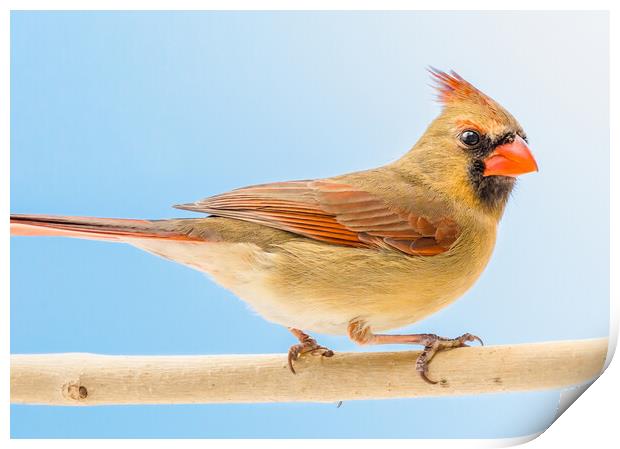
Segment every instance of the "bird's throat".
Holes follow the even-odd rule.
[[[474,163],[470,170],[470,178],[474,192],[481,204],[486,208],[498,214],[501,216],[515,183],[515,178],[507,176],[483,176],[484,166],[480,167],[478,163]]]

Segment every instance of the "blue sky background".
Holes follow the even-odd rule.
[[[407,152],[438,112],[425,68],[429,65],[456,71],[507,107],[525,127],[541,172],[523,177],[504,216],[494,257],[478,283],[458,303],[402,331],[456,336],[471,330],[491,345],[607,336],[608,332],[609,284],[609,213],[608,22],[606,13],[292,12],[113,13],[13,12],[11,16],[11,212],[122,217],[160,218],[195,215],[168,207],[252,183],[322,177],[384,164]],[[54,238],[14,238],[11,242],[11,353],[86,352],[113,354],[215,354],[284,352],[294,341],[286,330],[263,320],[232,295],[196,272],[123,245]],[[288,404],[88,407],[11,406],[11,436],[15,437],[509,437],[541,431],[554,419],[559,391],[456,398],[346,402],[340,409],[333,404]],[[390,347],[359,349],[345,338],[315,335],[333,350],[386,350]]]

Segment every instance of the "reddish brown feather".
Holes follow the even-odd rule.
[[[355,247],[394,249],[412,255],[434,255],[447,251],[458,235],[458,225],[448,217],[437,215],[439,211],[436,202],[416,198],[415,203],[427,211],[436,210],[431,216],[400,211],[388,206],[383,200],[364,191],[343,183],[319,180],[282,182],[248,187],[204,199],[195,203],[175,206],[179,208],[208,213],[213,215],[248,221],[298,234],[325,242]]]
[[[486,95],[473,86],[454,71],[447,73],[431,67],[429,71],[433,79],[437,84],[438,99],[444,105],[448,105],[463,101],[472,102],[487,105],[493,101]]]
[[[156,239],[164,239],[168,240],[204,242],[204,240],[192,237],[184,233],[162,228],[157,221],[126,219],[67,216],[33,215],[13,214],[10,218],[11,235],[32,236],[63,236],[99,240],[121,240],[127,238]]]

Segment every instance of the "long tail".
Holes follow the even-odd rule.
[[[191,236],[178,225],[179,220],[150,220],[103,218],[67,216],[33,215],[14,214],[10,218],[11,235],[20,236],[61,236],[96,240],[117,241],[127,241],[133,238],[146,239],[159,239],[183,241],[204,241],[204,240]]]

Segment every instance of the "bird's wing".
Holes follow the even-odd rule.
[[[294,233],[320,241],[352,247],[394,249],[410,255],[432,256],[447,251],[458,237],[460,230],[456,222],[438,211],[430,201],[425,203],[424,198],[416,198],[411,201],[421,212],[410,212],[395,209],[379,198],[358,188],[339,182],[324,180],[282,182],[246,187],[191,203],[175,206],[176,208],[206,213],[217,216],[243,220]]]

